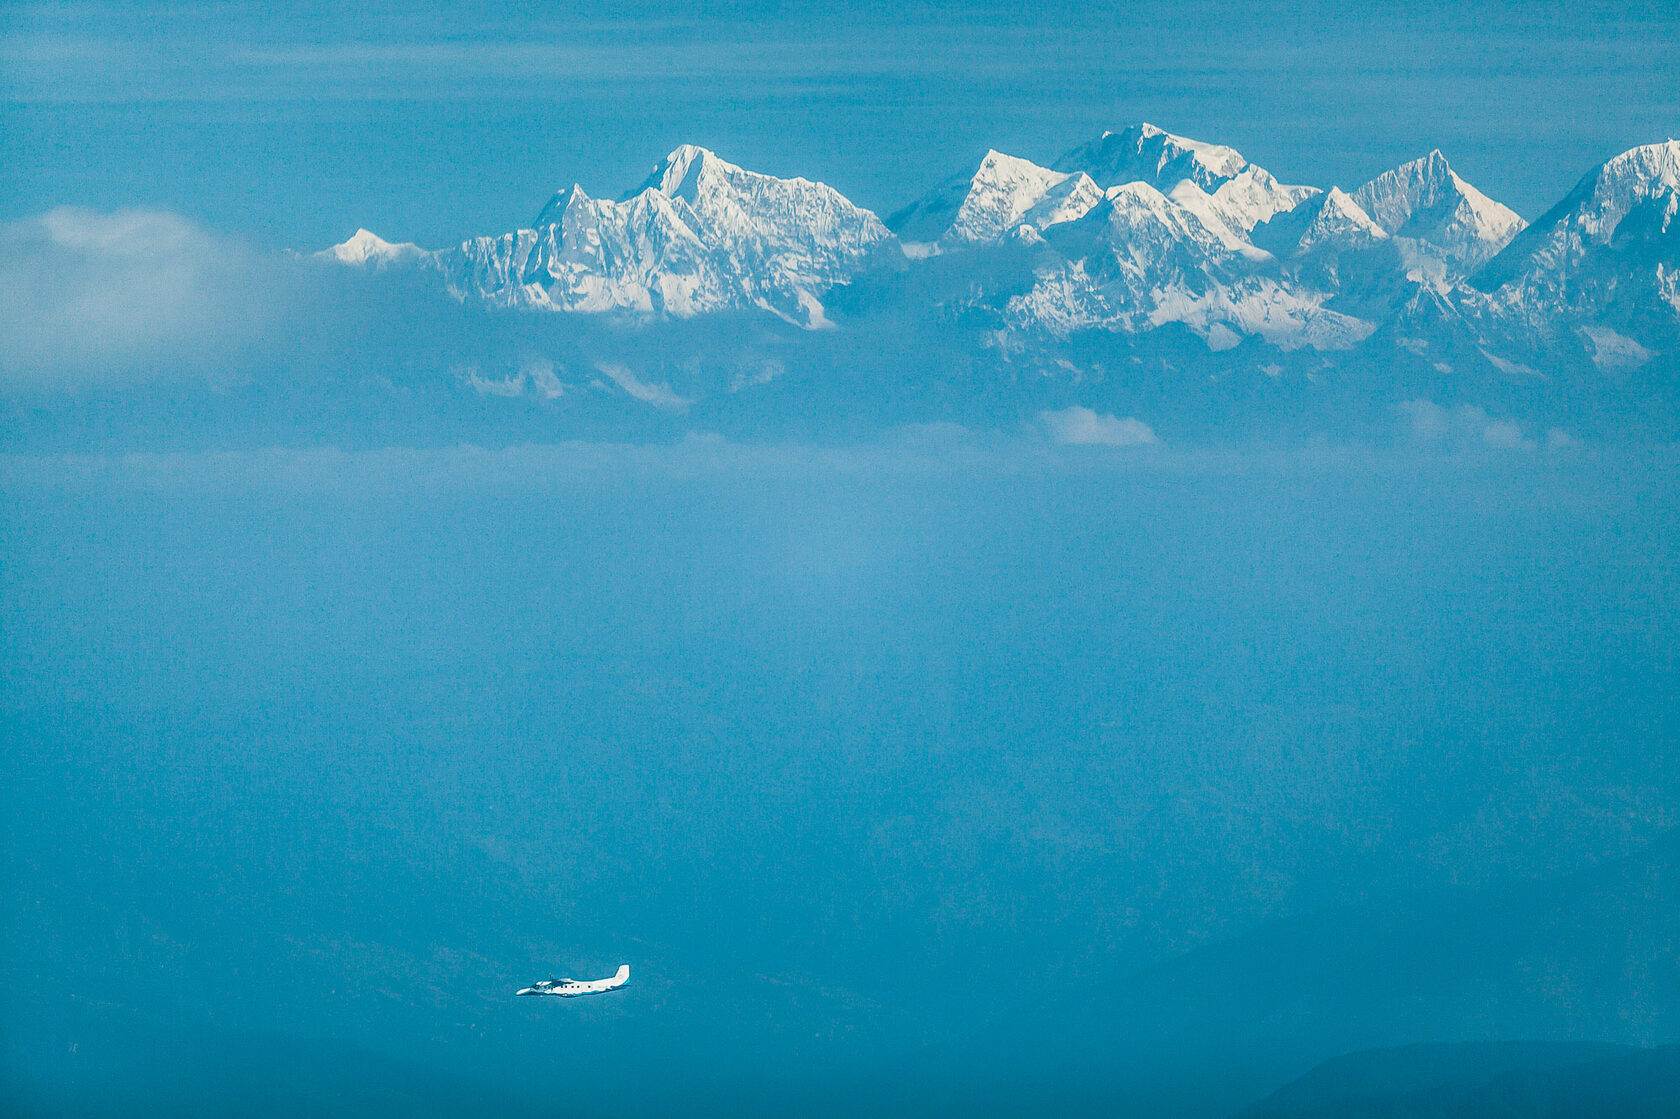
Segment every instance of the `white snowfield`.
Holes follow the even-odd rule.
[[[640,188],[618,202],[592,198],[576,185],[556,193],[529,228],[477,238],[440,253],[383,241],[366,230],[317,256],[361,268],[431,268],[454,297],[522,310],[684,317],[760,310],[807,328],[828,327],[830,293],[868,273],[937,268],[952,294],[934,305],[989,314],[1004,333],[1060,338],[1091,330],[1137,334],[1176,324],[1220,350],[1251,336],[1286,349],[1355,348],[1386,323],[1405,336],[1445,329],[1482,335],[1569,331],[1622,368],[1655,350],[1594,317],[1632,296],[1643,302],[1627,319],[1680,320],[1676,208],[1680,147],[1675,141],[1633,149],[1599,167],[1535,227],[1461,178],[1438,150],[1386,172],[1353,190],[1286,185],[1230,147],[1198,142],[1140,123],[1075,148],[1047,167],[996,151],[884,222],[824,184],[751,172],[689,144],[670,152]]]
[[[580,981],[569,978],[543,980],[515,992],[520,996],[549,996],[567,998],[606,992],[628,984],[630,972],[628,964],[619,967],[613,976],[597,980]]]

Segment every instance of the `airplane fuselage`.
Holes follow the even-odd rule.
[[[615,975],[600,980],[582,981],[567,979],[540,981],[529,987],[518,990],[516,994],[522,996],[549,996],[567,998],[606,992],[624,986],[629,980],[629,965],[621,965]]]

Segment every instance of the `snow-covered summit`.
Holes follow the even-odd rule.
[[[1117,132],[1105,132],[1102,136],[1063,155],[1053,166],[1064,173],[1083,171],[1105,190],[1132,182],[1144,182],[1169,195],[1180,182],[1189,182],[1207,195],[1220,220],[1239,235],[1246,235],[1255,225],[1295,206],[1319,192],[1314,187],[1281,185],[1266,169],[1250,163],[1233,148],[1176,136],[1144,122]]]
[[[739,167],[724,162],[708,149],[693,144],[682,144],[668,154],[633,194],[650,189],[657,190],[671,198],[682,197],[691,203],[697,199],[702,189],[701,179],[709,171],[713,180],[726,180],[733,176],[748,174]]]
[[[1293,209],[1322,192],[1317,187],[1281,184],[1263,168],[1250,164],[1234,177],[1222,183],[1210,196],[1214,207],[1229,227],[1246,235],[1260,222],[1269,220],[1276,215]]]
[[[1680,189],[1680,140],[1670,139],[1663,142],[1633,148],[1609,160],[1587,179],[1592,183],[1591,205],[1581,207],[1584,216],[1590,213],[1594,216],[1595,236],[1602,241],[1608,241],[1621,221],[1639,205],[1654,200],[1672,200]],[[1666,203],[1664,208],[1669,221],[1673,218],[1672,205]]]
[[[1680,196],[1680,141],[1670,141],[1633,148],[1610,159],[1584,177],[1561,202],[1522,233],[1477,282],[1484,287],[1507,281],[1526,267],[1567,268],[1578,262],[1592,247],[1611,244],[1630,216],[1644,216],[1655,234],[1680,236],[1675,220],[1677,200]]]
[[[876,215],[851,203],[831,187],[800,178],[784,179],[745,170],[698,146],[683,145],[662,160],[640,190],[619,202],[590,198],[578,185],[559,191],[543,209],[532,229],[468,241],[444,260],[453,291],[509,306],[572,311],[622,310],[683,316],[728,309],[761,308],[808,326],[826,322],[820,297],[837,283],[845,282],[890,235]]]
[[[1474,270],[1496,255],[1526,225],[1521,216],[1486,196],[1455,173],[1439,149],[1384,173],[1357,189],[1351,198],[1384,232],[1418,246],[1422,256],[1444,265],[1449,273],[1461,275]]]
[[[1083,329],[1139,333],[1178,322],[1218,350],[1236,344],[1243,335],[1258,335],[1284,348],[1343,349],[1370,334],[1372,325],[1326,308],[1327,294],[1265,273],[1271,257],[1238,235],[1211,208],[1211,197],[1191,180],[1181,180],[1169,195],[1140,180],[1109,189],[1103,203],[1081,219],[1051,229],[1046,236],[1067,262],[1061,269],[1039,273],[1031,290],[1008,301],[1004,314],[1013,324],[1063,336]]]
[[[1329,191],[1316,195],[1292,210],[1279,214],[1254,229],[1253,236],[1255,243],[1280,256],[1297,256],[1318,252],[1336,252],[1365,249],[1388,239],[1391,235],[1373,220],[1352,197],[1338,187],[1332,187]]]
[[[951,245],[998,243],[1010,235],[1028,232],[1036,236],[1050,226],[1082,217],[1103,200],[1103,191],[1083,172],[1057,172],[991,149],[971,176],[956,176],[919,201],[892,216],[888,223],[905,242]]]
[[[741,168],[698,146],[682,145],[660,162],[641,190],[659,192],[692,215],[691,226],[707,242],[728,252],[739,266],[773,266],[802,276],[825,277],[831,284],[875,244],[891,236],[874,213],[857,206],[829,186],[802,178],[783,179]]]
[[[1211,259],[1238,255],[1245,243],[1234,237],[1229,229],[1201,208],[1208,196],[1192,183],[1185,189],[1174,188],[1174,194],[1166,194],[1146,182],[1134,181],[1107,191],[1102,212],[1096,215],[1105,222],[1109,236],[1116,239],[1115,247],[1135,261],[1142,259],[1142,250],[1147,247],[1166,254],[1187,251]]]
[[[1164,192],[1183,179],[1189,179],[1209,193],[1236,176],[1249,164],[1232,148],[1192,140],[1169,133],[1149,123],[1138,123],[1117,132],[1105,131],[1099,138],[1065,153],[1054,165],[1055,171],[1083,171],[1105,189],[1133,182],[1145,182]]]
[[[575,184],[557,191],[539,213],[532,226],[533,229],[541,229],[547,226],[562,223],[568,210],[574,205],[587,205],[591,200],[580,184]]]
[[[1528,322],[1613,318],[1620,322],[1644,318],[1648,325],[1664,326],[1669,334],[1680,327],[1680,293],[1674,280],[1680,272],[1680,140],[1637,147],[1612,158],[1585,176],[1564,199],[1523,232],[1471,282],[1494,295],[1493,305],[1501,314],[1516,315]]]
[[[355,234],[347,240],[315,254],[319,258],[329,259],[348,265],[378,269],[417,262],[430,254],[413,243],[390,243],[365,228],[358,228]]]

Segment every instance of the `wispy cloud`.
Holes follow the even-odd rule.
[[[27,28],[0,38],[0,87],[25,102],[111,102],[199,100],[415,98],[427,100],[508,96],[510,92],[635,86],[736,86],[744,80],[780,86],[870,81],[889,69],[903,76],[942,74],[950,65],[943,53],[919,51],[905,29],[885,25],[861,42],[849,25],[748,21],[709,24],[705,32],[681,20],[522,26],[517,36],[461,39],[430,25],[370,40],[353,35],[325,40],[241,33],[237,25],[221,26],[213,36],[195,25],[170,38],[168,51],[158,51],[153,34],[132,28],[105,30],[76,24],[44,30]],[[1018,52],[1002,49],[979,33],[947,28],[947,35],[961,38],[973,69],[1016,77],[1029,68]]]

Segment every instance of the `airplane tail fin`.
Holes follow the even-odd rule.
[[[619,967],[613,978],[616,982],[621,984],[627,982],[630,972],[629,965],[626,964]]]

